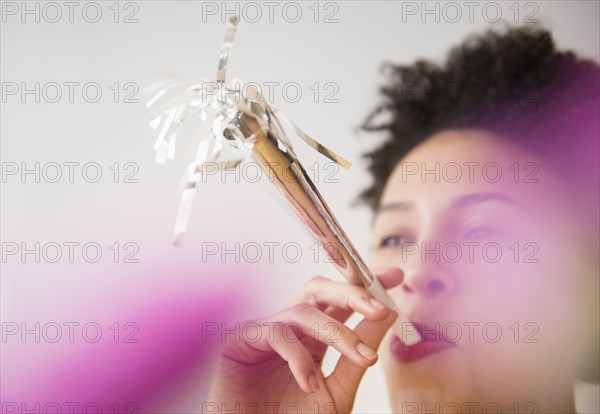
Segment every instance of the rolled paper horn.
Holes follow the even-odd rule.
[[[346,168],[350,166],[349,162],[308,136],[268,104],[254,85],[248,84],[245,91],[259,99],[252,100],[243,95],[240,89],[226,84],[226,70],[238,19],[232,18],[229,22],[219,61],[216,85],[203,81],[187,81],[178,79],[170,83],[158,85],[158,89],[147,105],[157,108],[150,126],[160,131],[154,147],[157,152],[157,161],[163,162],[174,157],[176,139],[180,127],[186,119],[192,116],[199,116],[202,121],[210,124],[212,133],[201,138],[195,160],[189,164],[185,177],[185,185],[179,207],[175,227],[175,244],[180,245],[182,236],[185,231],[197,184],[206,164],[221,160],[226,168],[237,165],[248,157],[254,158],[268,176],[311,234],[327,252],[338,269],[351,283],[364,286],[379,300],[400,315],[393,328],[397,336],[408,346],[421,341],[421,336],[413,324],[399,310],[379,281],[369,270],[296,156],[280,120],[294,129],[296,134],[306,143],[328,158]],[[234,155],[222,159],[226,152]],[[172,92],[182,89],[180,93],[173,96]]]
[[[401,312],[378,280],[369,270],[364,261],[348,237],[289,145],[287,137],[276,135],[285,133],[282,129],[273,127],[263,128],[256,119],[256,107],[253,107],[255,113],[244,112],[244,108],[241,104],[237,124],[239,129],[245,136],[253,138],[252,156],[284,197],[311,234],[324,249],[340,272],[353,284],[362,285],[369,290],[371,294],[399,315],[393,327],[394,333],[407,345],[412,345],[421,341],[421,336],[414,326]],[[272,120],[273,116],[267,108],[262,119]]]

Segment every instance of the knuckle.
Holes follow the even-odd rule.
[[[298,298],[302,302],[311,302],[313,297],[321,290],[323,289],[323,285],[328,281],[328,279],[319,275],[314,276],[304,285]]]
[[[305,347],[303,345],[302,350],[302,359],[308,368],[312,368],[313,362],[313,356],[309,350]]]
[[[309,280],[308,284],[315,283],[320,283],[324,281],[328,281],[330,280],[320,275],[315,275]]]
[[[356,333],[351,329],[345,325],[343,324],[339,324],[338,330],[336,334],[336,335],[342,343],[343,342],[354,342],[358,341],[358,337]]]
[[[370,293],[365,289],[361,287],[357,286],[349,286],[347,293],[344,298],[344,302],[350,309],[352,305],[359,306],[361,301],[366,300],[371,297]]]
[[[316,290],[317,290],[325,283],[329,281],[329,279],[319,275],[315,275],[317,276],[312,277],[306,284],[304,288],[305,291],[310,292]]]
[[[295,305],[290,308],[288,308],[288,315],[294,319],[297,317],[303,318],[313,313],[315,309],[313,305],[303,302],[304,303],[299,303]]]
[[[371,297],[371,294],[364,287],[353,285],[351,285],[349,290],[349,294],[356,297],[367,297],[365,298]]]
[[[268,323],[270,325],[269,327],[272,331],[274,339],[274,340],[278,340],[283,337],[284,324],[282,321],[276,320]]]

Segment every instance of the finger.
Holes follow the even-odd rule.
[[[369,319],[376,320],[383,320],[389,313],[389,309],[383,304],[372,296],[367,289],[363,287],[349,284],[344,282],[337,282],[326,279],[322,277],[316,277],[307,285],[304,296],[304,300],[308,303],[316,306],[335,319],[341,322],[345,322],[349,318],[352,313],[357,312]]]
[[[220,350],[221,355],[229,359],[246,364],[255,364],[272,357],[274,353],[287,362],[291,372],[299,387],[307,393],[315,392],[319,388],[313,356],[300,340],[293,328],[298,324],[292,326],[288,323],[281,322],[280,319],[284,319],[285,312],[281,312],[270,317],[260,320],[252,320],[246,321],[237,326],[235,331],[230,332],[235,339],[224,343]]]
[[[359,337],[355,332],[339,321],[320,311],[313,306],[306,304],[299,304],[287,310],[286,315],[281,315],[280,320],[290,323],[306,337],[308,341],[324,344],[334,348],[355,364],[366,367],[371,365],[376,357],[375,351],[361,341]]]
[[[326,380],[328,386],[335,398],[345,398],[349,395],[353,396],[356,392],[359,384],[366,370],[366,367],[355,364],[353,360],[342,355],[333,372]],[[356,334],[372,349],[378,349],[385,335],[399,315],[391,311],[389,316],[383,320],[379,321],[374,321],[365,319],[358,324],[355,329]],[[377,361],[373,360],[371,365]]]
[[[274,329],[273,340],[270,344],[273,350],[283,358],[288,364],[291,372],[300,388],[307,393],[313,393],[319,390],[319,384],[317,379],[315,366],[313,358],[311,354],[300,341],[298,337],[293,334],[287,333],[284,335],[282,326]]]
[[[295,337],[301,338],[304,346],[308,349],[313,349],[315,358],[319,359],[323,357],[327,346],[331,346],[354,363],[358,365],[366,367],[372,364],[376,355],[375,351],[362,342],[357,334],[345,325],[322,312],[313,306],[305,303],[301,303],[260,321],[245,323],[241,330],[243,340],[234,349],[234,353],[230,352],[232,357],[252,362],[264,357],[264,353],[272,352],[273,337],[275,328],[281,328],[285,338],[291,342]]]

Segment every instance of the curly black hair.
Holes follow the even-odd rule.
[[[362,130],[387,132],[387,139],[380,147],[364,155],[373,178],[373,184],[359,195],[359,201],[376,210],[386,182],[395,166],[406,154],[433,134],[444,129],[469,128],[484,129],[516,142],[539,156],[546,157],[560,174],[582,186],[598,185],[593,176],[598,174],[600,91],[600,68],[596,62],[579,58],[574,52],[558,51],[550,33],[539,27],[512,27],[501,32],[491,31],[470,37],[461,45],[451,50],[443,66],[422,59],[411,65],[384,64],[382,69],[388,81],[381,89],[382,101],[364,122]],[[383,115],[387,121],[378,121]]]

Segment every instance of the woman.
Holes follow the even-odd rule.
[[[598,127],[600,71],[596,63],[556,50],[550,34],[544,30],[519,28],[472,38],[451,52],[443,67],[422,60],[411,66],[388,66],[388,83],[382,88],[383,102],[365,122],[365,130],[387,132],[388,140],[367,156],[375,183],[361,195],[374,210],[372,266],[391,296],[424,340],[415,346],[406,346],[390,329],[397,315],[370,296],[364,288],[317,277],[311,281],[295,305],[258,322],[262,330],[259,341],[226,342],[220,350],[204,411],[265,412],[350,412],[364,371],[377,362],[379,348],[394,412],[481,412],[574,413],[573,383],[579,379],[598,382]],[[328,345],[342,353],[333,373],[325,379],[320,365]],[[353,331],[343,324],[355,311],[365,317]]]

